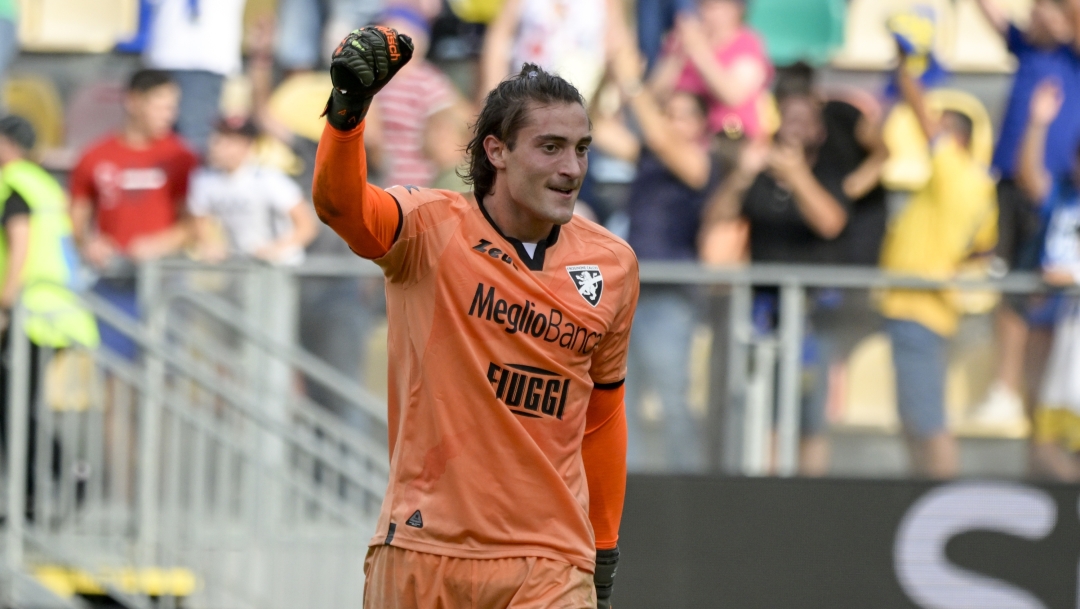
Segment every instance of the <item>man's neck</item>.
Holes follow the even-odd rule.
[[[122,139],[127,146],[137,149],[148,148],[154,139],[148,135],[141,129],[129,123],[124,128],[122,132]]]
[[[547,238],[554,227],[554,223],[539,220],[512,201],[507,193],[501,193],[497,190],[493,194],[483,197],[481,202],[490,217],[504,236],[519,240],[524,243],[537,243]]]

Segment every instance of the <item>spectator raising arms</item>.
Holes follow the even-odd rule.
[[[954,277],[962,263],[973,256],[990,253],[997,240],[997,212],[994,184],[989,172],[974,159],[970,150],[973,119],[956,111],[944,111],[940,117],[930,116],[921,87],[903,68],[898,70],[898,84],[905,101],[911,105],[931,147],[931,177],[890,226],[882,253],[882,267],[889,272],[942,280]],[[913,468],[918,474],[938,478],[951,477],[957,473],[958,459],[956,443],[946,426],[944,402],[947,338],[956,332],[961,314],[947,293],[918,290],[890,289],[882,298],[881,309],[892,344],[899,414],[912,451]]]
[[[1046,79],[1036,87],[1031,97],[1030,115],[1017,166],[1017,180],[1041,207],[1048,219],[1041,262],[1045,281],[1051,285],[1070,286],[1080,282],[1080,148],[1072,153],[1073,169],[1068,175],[1054,178],[1045,158],[1047,136],[1063,106],[1064,94],[1057,80]],[[1080,463],[1074,455],[1080,448],[1080,378],[1076,373],[1080,343],[1080,303],[1076,298],[1053,295],[1047,308],[1054,325],[1053,342],[1034,416],[1034,427],[1031,464],[1034,473],[1069,482],[1080,480]]]
[[[637,163],[637,174],[627,203],[630,220],[628,241],[640,260],[691,261],[698,259],[696,243],[701,214],[709,191],[719,181],[720,167],[717,155],[712,154],[704,100],[687,92],[675,91],[661,105],[641,83],[643,61],[627,36],[621,37],[623,42],[610,57],[611,68],[626,104],[641,128],[641,141],[623,125],[611,119],[597,119],[595,126],[595,146],[611,155]],[[630,343],[627,401],[629,467],[638,470],[661,466],[670,471],[703,472],[705,461],[701,432],[689,409],[688,396],[691,345],[698,309],[694,291],[682,286],[642,286],[635,318],[636,328]],[[652,391],[659,395],[662,408],[661,432],[656,443],[643,419],[643,397]],[[660,443],[664,455],[659,459],[649,459],[647,447]]]
[[[198,164],[198,159],[171,130],[176,117],[180,91],[167,73],[155,70],[141,70],[132,76],[125,99],[126,121],[122,131],[104,138],[87,149],[71,174],[72,217],[75,241],[84,260],[99,271],[125,266],[125,262],[159,258],[179,251],[189,238],[189,226],[182,214],[190,173]],[[93,289],[133,316],[137,315],[134,279],[103,278]],[[135,357],[135,344],[123,334],[102,323],[102,339],[105,344],[122,355]]]
[[[763,96],[772,77],[772,67],[767,58],[763,42],[754,32],[744,25],[745,7],[743,0],[698,0],[698,17],[688,13],[679,14],[673,39],[666,53],[658,62],[650,79],[650,87],[662,98],[675,88],[704,96],[709,100],[709,125],[714,133],[724,132],[734,138],[741,136],[756,138],[763,132],[760,110]]]
[[[305,247],[313,241],[317,233],[317,225],[312,210],[294,181],[274,168],[261,166],[252,161],[252,148],[258,133],[254,123],[242,117],[222,118],[217,124],[211,138],[208,158],[210,167],[196,172],[192,179],[189,209],[195,221],[198,250],[202,258],[209,261],[221,261],[227,254],[249,256],[273,263],[294,264],[302,261]],[[219,221],[228,238],[228,249],[215,236],[213,222]]]
[[[1080,142],[1080,113],[1074,108],[1080,101],[1080,59],[1077,54],[1076,22],[1080,15],[1079,0],[1034,0],[1025,30],[1010,21],[994,0],[979,0],[979,5],[992,26],[1003,38],[1017,61],[1017,68],[1009,95],[993,160],[994,169],[1000,174],[997,190],[999,209],[999,240],[996,253],[1012,270],[1033,271],[1038,267],[1042,224],[1038,207],[1045,195],[1030,192],[1019,183],[1020,155],[1032,94],[1038,83],[1049,77],[1057,80],[1065,100],[1064,111],[1057,114],[1042,143],[1047,170],[1056,180],[1069,175],[1074,150]],[[1026,365],[1040,368],[1038,341],[1047,341],[1050,321],[1040,319],[1038,302],[1019,294],[1004,297],[996,315],[996,331],[998,342],[996,379],[985,401],[976,407],[971,418],[982,424],[1007,424],[1025,419],[1023,378]]]

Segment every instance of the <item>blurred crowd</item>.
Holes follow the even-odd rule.
[[[98,272],[92,291],[133,316],[140,315],[136,281],[122,271],[141,261],[183,255],[209,263],[242,257],[276,265],[298,265],[309,255],[350,255],[345,245],[315,219],[310,202],[311,173],[322,123],[316,118],[329,87],[326,64],[334,46],[351,28],[381,23],[412,36],[416,58],[374,99],[366,136],[372,182],[466,190],[458,174],[472,118],[489,90],[524,62],[534,62],[571,80],[587,99],[595,133],[578,213],[626,238],[642,261],[692,261],[724,265],[771,263],[865,266],[935,280],[1008,271],[1040,271],[1052,286],[1074,285],[1080,272],[1080,0],[1032,0],[1029,12],[1017,20],[994,0],[977,0],[981,15],[1015,59],[1016,69],[1003,117],[991,117],[973,95],[951,88],[934,48],[936,18],[928,6],[912,4],[887,16],[898,59],[885,87],[828,88],[809,62],[774,66],[766,40],[747,23],[748,0],[277,0],[245,20],[245,0],[144,0],[139,34],[114,53],[141,53],[142,63],[117,99],[124,109],[108,133],[64,155],[35,156],[35,125],[14,113],[0,117],[1,310],[9,312],[23,285],[44,278],[66,286],[76,264]],[[958,473],[958,450],[945,415],[946,353],[963,315],[988,307],[949,290],[888,290],[876,295],[820,289],[807,293],[801,473],[823,475],[829,467],[827,403],[834,369],[869,335],[883,329],[891,339],[899,415],[917,474],[944,478]],[[1080,480],[1080,350],[1080,310],[1070,297],[1014,295],[996,304],[997,380],[970,417],[987,423],[1032,419],[1034,470],[1061,479]],[[714,294],[683,286],[644,285],[635,321],[628,377],[630,467],[694,472],[708,469],[703,428],[688,399],[693,338]],[[298,330],[301,345],[352,377],[357,373],[382,299],[379,284],[325,276],[301,281]],[[98,343],[131,360],[139,356],[134,343],[107,325],[74,314],[66,332],[30,336],[41,346]],[[17,0],[0,0],[0,76],[17,54]],[[778,288],[756,286],[753,305],[754,331],[765,336],[777,330]],[[307,390],[315,401],[342,415],[346,407],[312,381]],[[891,180],[885,173],[899,151],[919,169]],[[31,314],[60,306],[44,297],[25,303]],[[237,77],[245,83],[241,102],[222,94]],[[36,222],[58,206],[67,209],[64,221]],[[54,178],[33,162],[36,157],[66,184],[66,198]],[[886,116],[898,131],[887,146]]]

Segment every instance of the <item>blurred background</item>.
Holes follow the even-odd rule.
[[[329,53],[351,29],[379,22],[412,36],[416,58],[376,98],[365,127],[371,182],[468,191],[459,173],[475,115],[492,87],[530,61],[569,78],[586,98],[595,136],[577,213],[628,240],[642,262],[642,290],[631,347],[627,386],[630,473],[618,607],[1075,607],[1080,429],[1080,313],[1073,289],[1080,277],[1080,0],[0,0],[0,323],[3,329],[0,421],[1,607],[359,607],[364,551],[386,485],[386,322],[381,273],[316,220],[310,199],[313,166],[329,89]]]

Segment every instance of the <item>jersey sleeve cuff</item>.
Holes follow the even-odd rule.
[[[594,382],[594,390],[613,390],[623,386],[625,382],[625,378],[624,378],[617,381],[604,383],[598,382]]]

